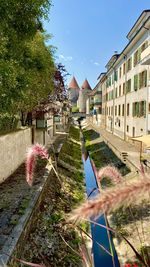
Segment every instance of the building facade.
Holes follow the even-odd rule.
[[[107,71],[103,76],[101,81],[102,93],[102,125],[109,131],[125,140],[129,138],[150,133],[150,71],[149,67],[150,61],[149,57],[150,57],[150,10],[144,10],[130,31],[127,36],[129,42],[120,54],[114,54],[106,65]]]

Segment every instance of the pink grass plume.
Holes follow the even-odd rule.
[[[148,197],[150,193],[150,178],[144,178],[146,179],[141,179],[138,181],[126,184],[121,183],[121,184],[111,189],[106,190],[105,192],[100,194],[100,196],[94,199],[87,201],[80,206],[80,207],[73,211],[73,212],[70,217],[70,220],[75,220],[77,221],[82,219],[87,219],[89,218],[98,216],[104,213],[107,213],[118,208],[123,205],[127,205],[127,206],[138,201],[143,198],[148,198]]]
[[[48,156],[48,152],[46,148],[39,144],[37,144],[28,149],[26,163],[26,180],[29,185],[32,186],[33,180],[33,176],[35,165],[36,160],[37,156],[39,156],[43,159],[47,159],[48,161],[49,154]]]
[[[122,176],[119,171],[115,167],[108,165],[108,166],[101,168],[97,173],[97,177],[100,182],[104,177],[108,177],[109,178],[116,184],[122,181]]]

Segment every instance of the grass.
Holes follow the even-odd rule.
[[[123,176],[129,173],[130,171],[130,170],[114,153],[108,146],[105,142],[99,139],[98,139],[96,143],[91,142],[99,137],[94,130],[87,130],[83,132],[83,133],[86,140],[86,149],[89,151],[90,157],[94,162],[96,167],[99,169],[107,165],[112,165],[119,169],[120,172]],[[105,177],[102,181],[101,184],[103,189],[109,187],[110,187],[113,185],[109,177]]]
[[[77,170],[78,171],[73,172],[69,169],[58,166],[58,173],[63,183],[63,188],[60,184],[54,173],[51,173],[51,176],[45,192],[43,193],[43,197],[37,212],[37,217],[32,223],[30,231],[21,245],[15,256],[26,259],[28,261],[39,263],[44,262],[45,266],[58,267],[58,266],[65,267],[73,266],[76,267],[82,266],[82,261],[80,257],[67,246],[60,236],[62,236],[67,243],[76,251],[79,252],[79,248],[81,241],[79,230],[73,226],[67,223],[67,214],[71,212],[84,198],[85,191],[84,186],[83,174]],[[79,141],[79,130],[71,127],[68,139],[65,142],[60,153],[60,157],[67,163],[71,163],[71,166],[76,166],[77,162],[76,159],[79,160],[78,164],[81,169],[81,147],[77,144],[71,141],[70,137],[75,140]],[[82,227],[87,230],[88,228],[87,223],[83,223]],[[68,162],[68,154],[71,158]],[[9,266],[14,266],[12,262]],[[25,201],[24,206],[28,203]],[[18,262],[16,266],[19,266]]]

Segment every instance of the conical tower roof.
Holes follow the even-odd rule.
[[[87,79],[86,78],[81,87],[83,89],[88,89],[92,90],[92,89]]]
[[[74,76],[73,77],[70,83],[69,84],[68,88],[75,89],[79,89],[80,90],[79,86]]]

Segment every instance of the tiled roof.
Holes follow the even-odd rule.
[[[69,84],[68,88],[75,89],[79,89],[80,90],[79,86],[74,76],[73,77],[70,83]]]
[[[88,89],[92,90],[90,85],[87,79],[85,79],[85,80],[81,87],[83,89]]]

